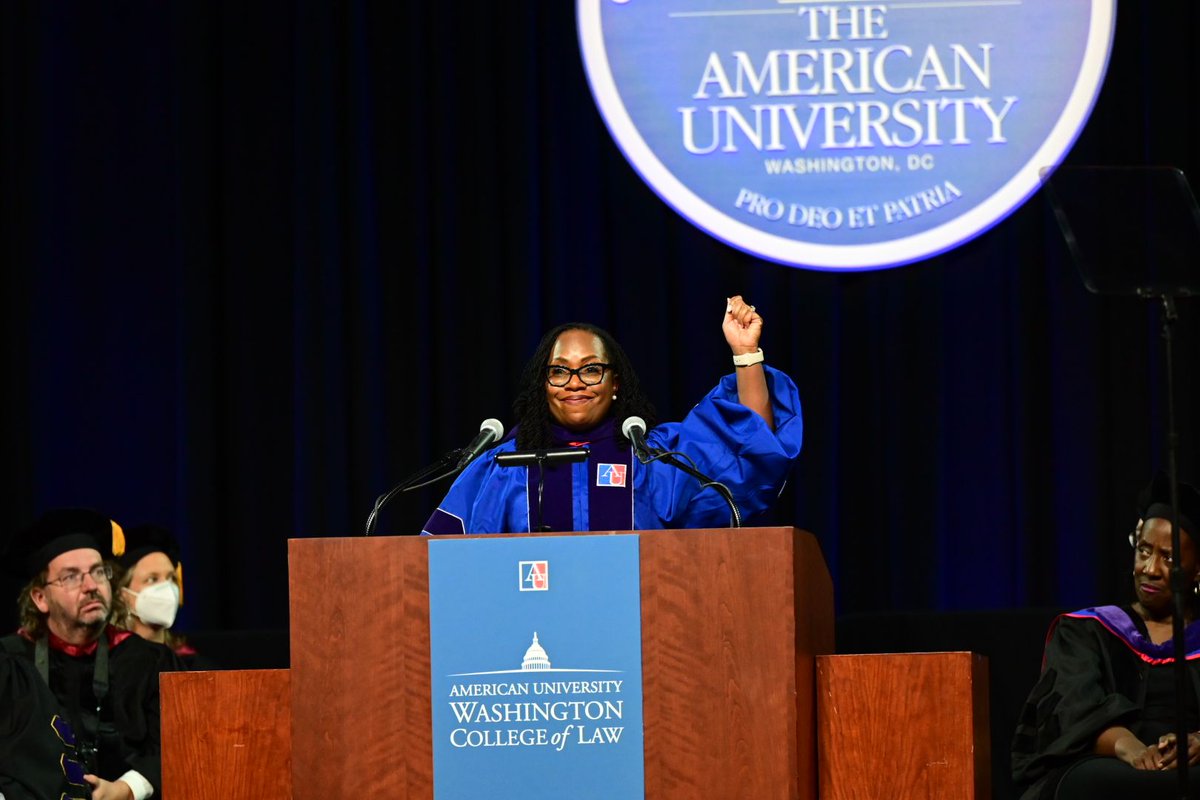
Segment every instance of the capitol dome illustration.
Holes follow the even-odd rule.
[[[521,667],[522,671],[548,670],[551,666],[547,653],[539,643],[537,633],[534,632],[532,641],[523,658]]]

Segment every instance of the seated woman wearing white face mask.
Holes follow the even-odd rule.
[[[115,619],[118,624],[148,640],[164,644],[173,650],[188,669],[210,669],[214,668],[189,645],[184,637],[171,629],[182,601],[182,567],[178,543],[168,530],[160,526],[146,524],[125,529],[126,550],[118,560],[121,569],[113,584],[119,589],[114,595]]]

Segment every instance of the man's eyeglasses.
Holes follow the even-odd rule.
[[[94,582],[98,584],[109,581],[113,574],[111,564],[99,564],[87,572],[70,571],[51,581],[47,581],[45,585],[59,584],[64,590],[70,591],[77,589],[82,585],[85,574],[91,576]]]
[[[572,376],[578,376],[582,383],[589,386],[599,384],[604,380],[606,371],[610,364],[604,363],[591,363],[576,369],[572,369],[564,366],[552,365],[547,367],[547,381],[551,386],[562,387],[570,383]]]

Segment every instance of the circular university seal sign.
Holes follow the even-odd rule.
[[[1022,204],[1040,186],[1039,171],[1059,163],[1085,124],[1102,83],[1113,38],[1116,0],[902,0],[894,3],[844,0],[576,0],[583,59],[596,101],[614,138],[636,170],[664,200],[697,226],[735,247],[784,264],[830,270],[874,269],[913,262],[948,250],[987,230]]]

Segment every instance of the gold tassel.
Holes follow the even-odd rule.
[[[112,528],[112,553],[113,557],[119,557],[124,554],[126,545],[123,530],[116,521],[110,520]]]
[[[176,563],[175,572],[175,578],[179,591],[179,605],[182,606],[184,601],[183,584],[183,573],[182,562],[180,561]]]

